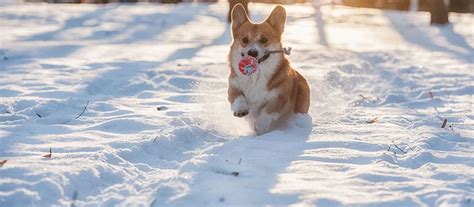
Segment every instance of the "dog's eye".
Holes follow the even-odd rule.
[[[243,43],[245,44],[249,43],[249,39],[246,37],[245,36],[242,40]]]
[[[266,44],[268,41],[268,39],[264,37],[263,37],[258,41],[262,44]]]

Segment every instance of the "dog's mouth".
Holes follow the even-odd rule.
[[[281,49],[283,50],[265,50],[265,51],[262,57],[259,58],[258,54],[256,57],[252,56],[253,57],[257,59],[259,64],[269,58],[271,54],[278,53],[282,53],[288,55],[292,54],[291,53],[292,48],[290,47],[286,48]],[[245,55],[242,51],[240,56],[245,57]]]
[[[267,59],[268,58],[270,54],[267,54],[266,51],[262,57],[258,57],[261,55],[253,56],[249,55],[245,55],[242,51],[241,53],[241,57],[243,58],[247,56],[250,57],[252,57],[258,60],[258,63],[260,63]]]
[[[253,57],[259,59],[257,58],[261,55],[252,56],[254,55],[247,55],[243,52],[241,52],[241,55],[242,57],[249,56]]]

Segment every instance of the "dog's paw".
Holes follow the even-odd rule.
[[[257,134],[257,135],[261,135],[266,133],[270,131],[270,123],[261,123],[257,122],[256,124],[255,122],[254,129]]]
[[[258,136],[266,133],[270,131],[271,127],[272,121],[273,120],[271,116],[267,114],[261,114],[257,119],[257,120],[254,125],[254,129]]]
[[[249,108],[246,101],[245,97],[241,96],[238,96],[234,101],[231,106],[232,111],[234,112],[234,116],[239,117],[243,117],[249,114]]]
[[[234,112],[234,116],[239,117],[243,117],[247,115],[248,115],[249,111],[247,110],[242,111]]]

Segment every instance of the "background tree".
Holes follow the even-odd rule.
[[[445,24],[449,23],[447,6],[445,4],[443,0],[430,0],[430,8],[431,20],[431,24]]]

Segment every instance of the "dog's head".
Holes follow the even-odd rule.
[[[260,23],[254,23],[250,21],[244,8],[241,4],[237,4],[232,10],[231,19],[231,27],[233,40],[232,47],[232,53],[235,53],[239,55],[252,56],[258,59],[265,55],[265,51],[282,49],[281,38],[286,20],[286,10],[281,6],[276,6],[266,20]]]

